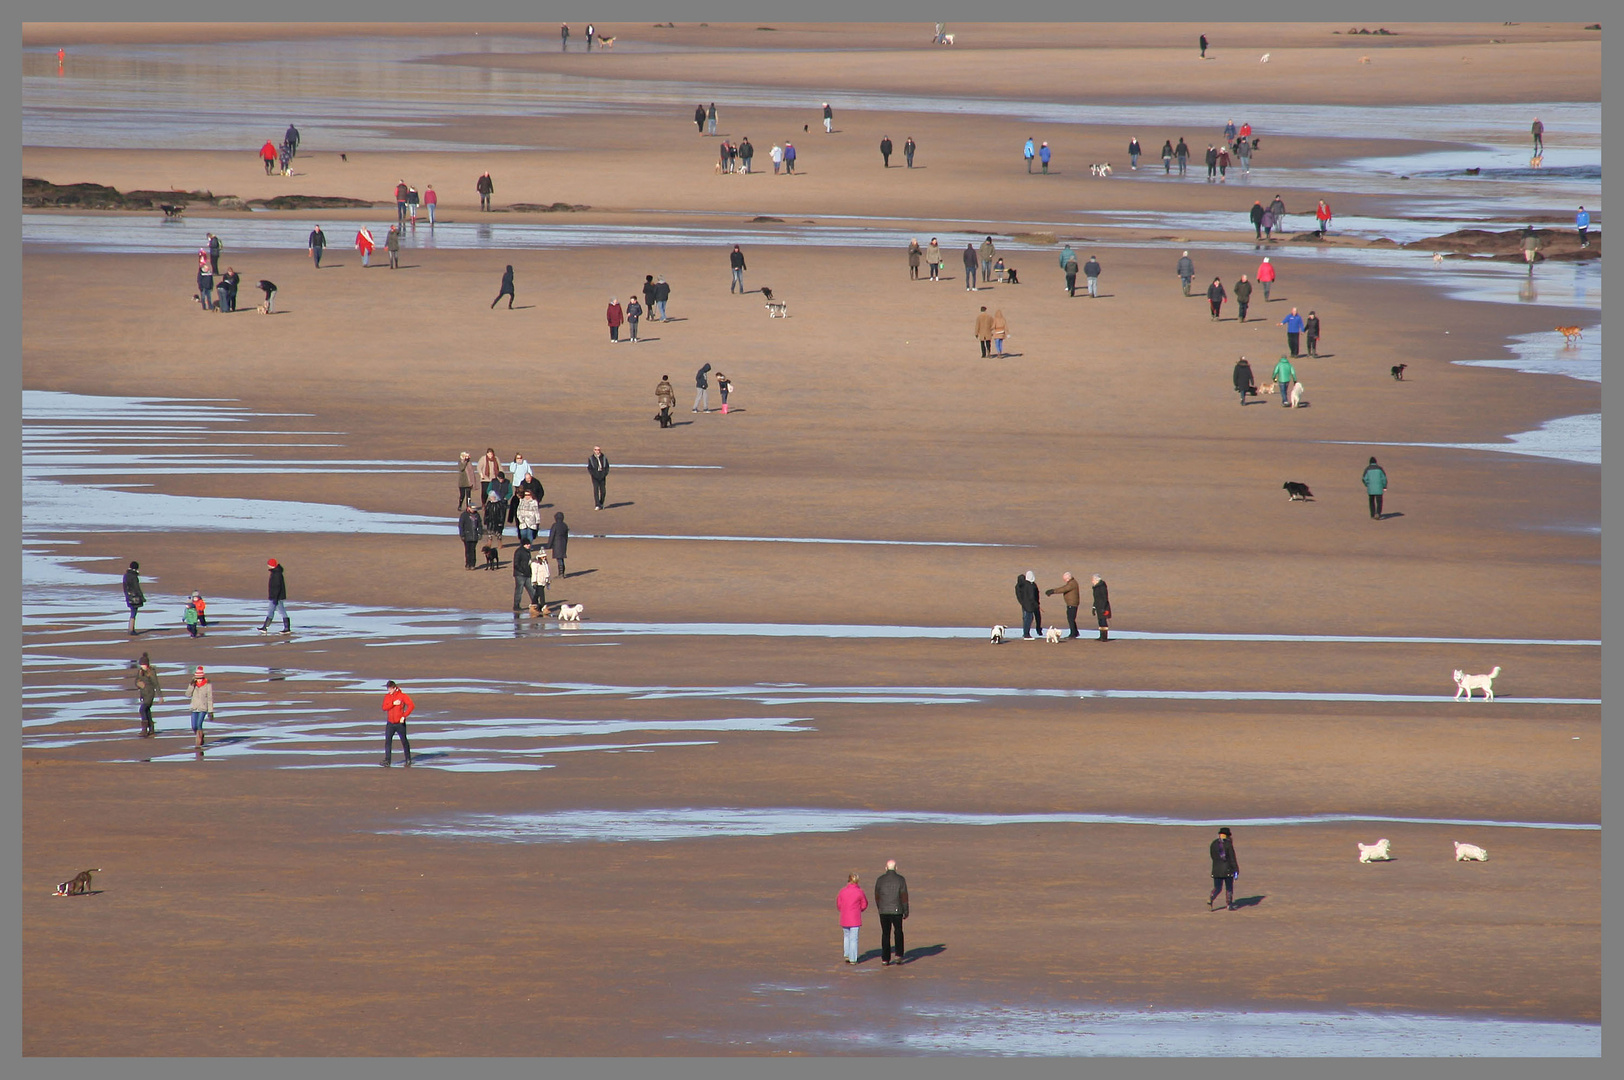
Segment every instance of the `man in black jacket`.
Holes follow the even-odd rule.
[[[1093,613],[1097,619],[1099,630],[1099,641],[1108,641],[1109,629],[1108,625],[1111,612],[1107,586],[1099,574],[1093,574],[1092,580]]]
[[[1181,178],[1186,175],[1187,163],[1189,155],[1189,149],[1182,135],[1175,149],[1175,156],[1178,163],[1179,175]]]
[[[697,413],[701,411],[701,406],[708,413],[708,384],[707,374],[711,369],[712,365],[707,362],[696,372],[696,395],[693,412]]]
[[[753,146],[747,135],[742,137],[738,150],[739,159],[742,164],[742,171],[746,174],[751,173],[751,165],[753,158]]]
[[[880,142],[879,148],[882,155],[883,167],[889,168],[889,158],[893,151],[893,144],[889,136],[885,134]]]
[[[267,567],[269,571],[268,588],[269,607],[265,621],[259,629],[260,634],[269,634],[268,628],[279,609],[283,619],[283,634],[291,634],[291,623],[285,605],[286,595],[284,568],[273,558],[268,560]]]
[[[896,860],[887,860],[885,872],[875,881],[874,894],[875,906],[880,916],[882,939],[882,965],[892,965],[892,936],[895,938],[895,964],[900,965],[905,961],[904,937],[902,923],[909,915],[909,902],[906,879],[896,871]]]
[[[1211,183],[1216,181],[1217,175],[1218,152],[1215,146],[1209,144],[1205,156],[1205,162],[1207,170],[1207,181]]]
[[[531,547],[525,535],[521,532],[519,542],[512,556],[512,570],[514,581],[513,613],[516,617],[533,604],[533,596],[531,590]]]
[[[466,500],[459,518],[459,536],[465,547],[465,570],[476,570],[476,547],[483,531],[481,517],[471,497]]]
[[[547,545],[558,568],[558,577],[565,577],[565,562],[569,533],[569,529],[564,519],[564,513],[560,512],[555,512],[553,524],[550,529]]]
[[[703,104],[696,106],[694,117],[698,131],[702,136],[704,133],[704,128],[706,117],[706,111]]]
[[[730,294],[736,290],[742,295],[745,291],[742,278],[744,272],[747,268],[742,251],[739,245],[734,245],[730,257],[730,262],[732,277],[730,285]]]
[[[655,282],[653,296],[654,303],[658,305],[660,321],[666,321],[667,317],[666,305],[669,299],[671,290],[669,285],[661,275]],[[649,307],[649,318],[653,320],[653,308]]]
[[[606,485],[609,462],[599,446],[594,446],[593,451],[587,460],[587,467],[592,484],[595,509],[602,511],[606,497]]]
[[[1022,613],[1023,638],[1032,639],[1031,632],[1035,624],[1041,638],[1042,628],[1039,591],[1036,584],[1034,571],[1028,570],[1024,575],[1018,576],[1015,588],[1015,595]]]
[[[1239,872],[1230,829],[1224,827],[1219,829],[1219,834],[1210,845],[1211,870],[1214,883],[1208,902],[1210,911],[1221,889],[1225,892],[1227,909],[1234,910],[1233,883]]]
[[[1250,211],[1250,219],[1254,226],[1256,239],[1262,240],[1262,224],[1264,209],[1259,201],[1254,201],[1254,204]]]
[[[139,562],[132,561],[123,577],[123,590],[129,612],[129,634],[133,635],[137,633],[135,622],[138,609],[146,603],[139,578]]]

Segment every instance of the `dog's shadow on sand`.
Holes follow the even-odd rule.
[[[1239,909],[1259,906],[1267,896],[1265,894],[1239,898],[1234,901],[1233,908]]]

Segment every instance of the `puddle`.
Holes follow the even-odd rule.
[[[1330,443],[1363,446],[1395,446],[1427,448],[1474,450],[1548,458],[1582,464],[1601,466],[1601,413],[1555,419],[1533,431],[1514,434],[1504,443],[1369,442],[1348,440],[1325,440]]]
[[[1507,348],[1515,354],[1515,359],[1498,360],[1455,361],[1463,366],[1509,369],[1532,374],[1552,374],[1580,380],[1599,383],[1602,378],[1601,328],[1599,324],[1583,327],[1583,337],[1575,344],[1568,344],[1555,331],[1543,331],[1512,336],[1507,342]],[[1598,426],[1595,443],[1598,453],[1600,435]]]
[[[850,832],[868,828],[918,826],[1121,825],[1210,829],[1222,825],[1253,828],[1337,824],[1407,824],[1570,831],[1601,831],[1599,824],[1321,814],[1277,817],[1205,819],[1094,813],[991,814],[850,810],[815,808],[664,808],[637,810],[580,809],[534,814],[466,814],[377,831],[385,834],[448,837],[492,841],[539,843],[605,842],[664,842],[711,838],[759,837]]]

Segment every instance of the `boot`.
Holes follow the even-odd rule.
[[[201,729],[194,734],[194,744],[197,749],[201,750],[205,746],[204,734]]]
[[[1098,639],[1099,641],[1104,642],[1109,640],[1108,635],[1108,628],[1100,628]]]
[[[129,626],[128,633],[131,635],[136,635],[135,618],[133,614],[129,620]]]

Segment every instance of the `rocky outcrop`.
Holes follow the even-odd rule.
[[[1443,252],[1448,257],[1487,257],[1507,261],[1520,261],[1524,259],[1522,246],[1523,230],[1494,231],[1478,229],[1462,229],[1440,236],[1415,241],[1404,245],[1405,249]],[[1577,231],[1572,229],[1539,228],[1534,230],[1539,243],[1536,261],[1577,261],[1600,258],[1600,231],[1590,230],[1588,247],[1580,247]]]

